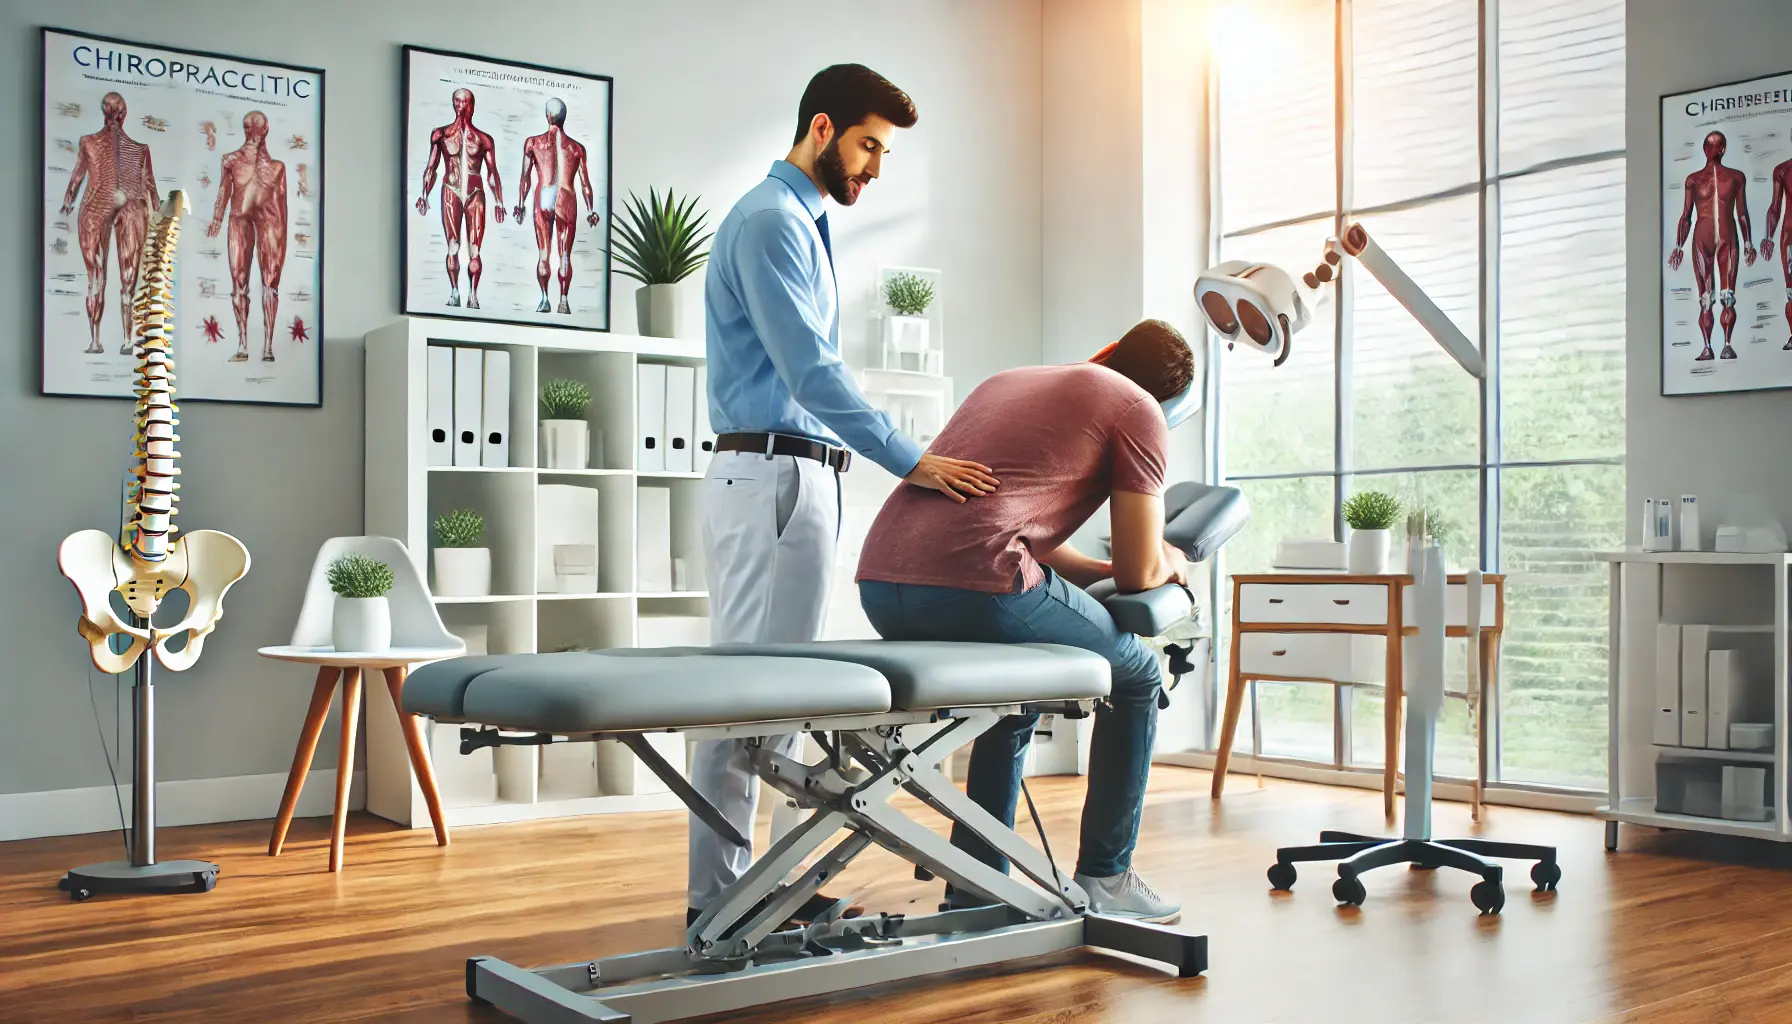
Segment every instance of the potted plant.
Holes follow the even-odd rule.
[[[1347,549],[1347,567],[1351,573],[1377,574],[1386,572],[1391,543],[1391,528],[1401,517],[1402,506],[1397,498],[1380,491],[1363,491],[1353,496],[1344,503],[1342,511],[1346,524],[1351,528]]]
[[[433,553],[435,573],[435,592],[438,597],[476,597],[489,596],[491,592],[491,560],[489,548],[477,546],[483,534],[484,518],[472,509],[456,509],[438,516],[434,523],[437,544]]]
[[[890,275],[884,282],[883,298],[891,313],[884,319],[883,329],[886,351],[897,353],[898,365],[894,368],[907,369],[906,356],[916,356],[915,370],[931,373],[926,357],[930,347],[930,321],[924,316],[936,297],[933,284],[922,276],[906,272],[898,272]]]
[[[584,418],[591,401],[590,389],[584,381],[563,378],[547,380],[542,386],[540,394],[542,466],[549,469],[585,469],[589,463],[589,425]]]
[[[332,645],[338,652],[382,652],[391,646],[391,623],[387,595],[394,583],[394,572],[387,563],[363,554],[349,553],[336,558],[327,566],[326,580],[336,596],[332,616]]]
[[[651,188],[649,201],[645,204],[632,191],[625,206],[628,217],[615,223],[614,251],[624,275],[642,282],[636,293],[638,328],[642,335],[656,337],[677,337],[681,326],[676,285],[704,265],[708,254],[703,247],[714,234],[702,234],[707,214],[696,209],[697,198],[677,199],[670,189],[663,199]]]
[[[1407,532],[1409,536],[1419,531],[1428,543],[1435,543],[1442,550],[1447,571],[1457,571],[1465,540],[1464,533],[1453,520],[1433,509],[1420,507],[1409,512]]]

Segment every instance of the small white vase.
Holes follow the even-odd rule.
[[[677,284],[662,283],[642,286],[636,292],[638,329],[643,336],[673,338],[678,337],[682,326]]]
[[[1359,574],[1380,574],[1386,572],[1391,545],[1391,529],[1352,531],[1347,542],[1347,566],[1349,572]]]
[[[561,419],[545,419],[540,424],[541,437],[542,469],[584,469],[589,467],[589,424],[583,420]]]
[[[391,625],[389,604],[386,597],[356,598],[337,596],[334,603],[332,621],[332,644],[335,650],[342,652],[383,652],[391,647]]]
[[[886,368],[928,372],[928,358],[931,322],[925,316],[912,316],[892,314],[884,318],[883,330],[886,349],[896,357],[897,365]]]
[[[434,594],[441,597],[476,597],[489,596],[491,592],[491,556],[489,548],[451,548],[437,547],[433,551],[435,574]]]

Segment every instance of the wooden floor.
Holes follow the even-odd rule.
[[[1276,846],[1311,841],[1321,827],[1381,832],[1378,793],[1237,777],[1222,804],[1209,803],[1205,772],[1156,768],[1137,863],[1150,880],[1185,903],[1185,925],[1210,935],[1209,974],[1187,981],[1117,957],[1079,953],[777,1007],[738,1021],[1070,1024],[1168,1022],[1685,1022],[1792,1021],[1792,850],[1737,840],[1626,829],[1622,854],[1605,854],[1600,823],[1589,818],[1492,807],[1485,836],[1558,844],[1565,874],[1558,895],[1533,897],[1522,868],[1510,871],[1504,915],[1479,918],[1467,899],[1468,875],[1386,868],[1369,876],[1366,906],[1339,910],[1329,895],[1330,870],[1309,867],[1292,894],[1270,893],[1263,878]],[[64,868],[120,855],[117,834],[0,843],[0,1021],[437,1022],[502,1020],[464,1000],[463,960],[483,953],[534,966],[675,944],[682,939],[685,816],[664,813],[460,828],[450,848],[437,849],[428,830],[401,831],[365,814],[350,823],[346,872],[326,874],[327,819],[299,820],[280,859],[265,856],[266,821],[163,830],[161,857],[206,857],[222,864],[219,888],[207,895],[69,900],[53,884]],[[915,882],[895,859],[877,849],[862,856],[832,889],[892,911],[931,911],[939,885]],[[1033,786],[1052,835],[1072,846],[1082,780],[1049,778]],[[1463,805],[1438,806],[1438,835],[1472,835]]]

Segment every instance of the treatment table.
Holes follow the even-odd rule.
[[[628,746],[709,828],[739,846],[748,843],[644,738],[650,732],[675,732],[693,739],[760,738],[800,732],[814,736],[827,757],[809,766],[750,742],[749,763],[760,779],[811,813],[690,924],[684,946],[532,969],[477,955],[466,962],[468,996],[532,1024],[652,1024],[1032,957],[1088,945],[1162,963],[1184,978],[1207,968],[1206,936],[1091,912],[1087,894],[1050,857],[969,799],[942,771],[942,762],[1008,715],[1038,713],[1085,718],[1109,692],[1111,669],[1104,658],[1080,649],[1056,645],[870,641],[645,649],[465,657],[426,665],[409,676],[402,710],[450,723],[478,723],[463,731],[463,753],[487,745],[614,739]],[[778,930],[794,911],[873,843],[988,905],[916,916],[884,913],[848,920],[829,914],[806,927]],[[1145,594],[1103,596],[1122,628],[1154,636],[1191,610],[1191,596],[1173,584]],[[984,865],[890,801],[903,791],[953,823],[963,825],[1011,861],[1018,878]],[[1178,539],[1213,536],[1206,528],[1170,539],[1186,550],[1206,550]],[[1245,514],[1228,500],[1235,531]]]

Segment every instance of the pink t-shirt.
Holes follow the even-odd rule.
[[[972,391],[930,447],[932,453],[989,465],[1001,484],[995,493],[959,504],[937,491],[903,484],[885,502],[864,543],[856,579],[940,586],[999,593],[1029,588],[1044,580],[1036,557],[1062,545],[1116,490],[1157,495],[1164,487],[1169,432],[1159,403],[1127,377],[1094,363],[1019,368],[995,374]]]

